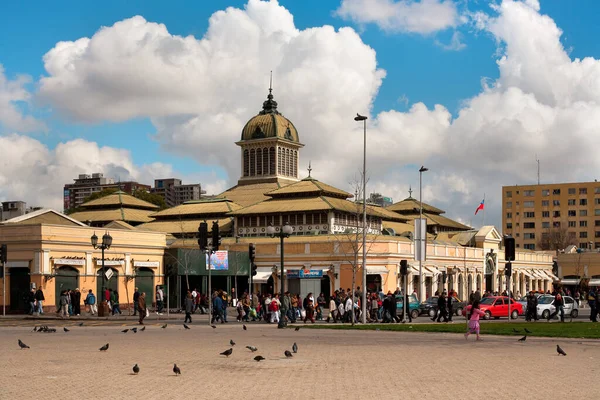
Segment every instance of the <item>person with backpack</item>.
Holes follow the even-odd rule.
[[[92,291],[92,289],[89,289],[89,291],[86,297],[85,302],[89,307],[91,316],[92,315],[96,315],[97,311],[96,298]],[[133,307],[137,308],[137,302]]]

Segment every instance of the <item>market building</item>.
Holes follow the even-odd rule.
[[[153,302],[156,285],[163,282],[163,269],[164,251],[166,247],[166,234],[137,229],[120,222],[109,224],[101,229],[90,227],[71,217],[50,209],[44,209],[5,221],[0,224],[0,243],[7,245],[7,262],[5,267],[6,293],[0,293],[0,304],[6,305],[8,312],[23,312],[27,311],[26,296],[31,288],[42,288],[45,297],[44,308],[45,312],[55,312],[61,289],[79,289],[82,294],[82,309],[85,296],[90,289],[98,296],[103,284],[103,272],[105,287],[118,291],[122,309],[127,309],[132,300],[135,286],[146,293],[149,305]],[[97,234],[100,243],[105,232],[111,235],[112,241],[111,247],[104,251],[104,270],[102,266],[102,253],[100,249],[94,249],[91,244],[91,236]]]

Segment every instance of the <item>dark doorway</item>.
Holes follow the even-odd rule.
[[[331,284],[329,275],[324,274],[324,275],[321,281],[321,291],[324,295],[325,299],[329,299],[330,298],[331,290]],[[328,308],[328,304],[327,302],[327,306]]]
[[[60,295],[63,290],[67,290],[69,289],[73,290],[79,287],[78,284],[79,272],[74,268],[67,266],[62,266],[56,270],[55,281],[55,305],[58,307],[60,299]]]
[[[234,276],[236,275],[232,276],[231,277],[231,282],[232,288],[236,288],[236,292],[238,297],[239,297],[240,299],[244,292],[248,292],[249,288],[249,279],[247,275],[240,275]],[[237,282],[237,289],[236,286],[236,280]]]
[[[142,293],[146,293],[146,304],[148,305],[152,304],[153,297],[154,291],[154,274],[152,270],[148,268],[140,267],[137,271],[135,277],[135,285],[138,289],[140,294]]]
[[[494,285],[493,284],[493,276],[492,274],[489,274],[485,275],[485,290],[492,290]]]
[[[25,312],[27,310],[26,299],[30,289],[30,281],[29,268],[9,268],[10,278],[10,310],[13,311]]]
[[[113,290],[118,290],[118,272],[115,268],[105,267],[104,269],[100,268],[97,274],[97,298],[104,300],[110,300],[108,299],[104,299],[104,294],[102,289],[104,283],[104,288]],[[103,272],[111,269],[113,274],[110,279],[106,279],[106,275],[103,281]]]
[[[367,274],[367,280],[366,278],[367,287],[368,291],[374,293],[379,293],[381,290],[381,284],[382,282],[381,275],[377,274]],[[358,283],[357,286],[360,286],[360,283]]]

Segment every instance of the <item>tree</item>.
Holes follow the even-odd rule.
[[[538,242],[538,247],[542,250],[562,250],[570,245],[574,245],[577,243],[577,239],[567,227],[564,221],[560,225],[550,228],[546,229],[546,231],[542,233],[542,236]]]
[[[150,193],[145,190],[139,189],[135,189],[132,195],[137,198],[159,206],[161,210],[167,208],[165,200],[162,196],[152,193]]]
[[[350,265],[352,270],[352,298],[354,303],[354,296],[356,292],[356,276],[358,269],[362,267],[362,259],[359,264],[359,253],[362,257],[363,244],[362,239],[363,235],[362,224],[363,219],[362,204],[357,201],[362,198],[362,181],[355,179],[351,184],[355,189],[355,208],[349,213],[344,214],[346,217],[345,225],[347,225],[346,229],[341,232],[333,232],[335,240],[334,247],[334,252],[337,251],[337,255],[341,255],[342,259]],[[367,235],[366,252],[368,254],[372,246],[376,241],[378,234]],[[367,214],[367,234],[371,225],[375,223],[380,225],[382,220],[371,217]],[[352,322],[352,326],[356,322],[353,315]],[[361,289],[366,292],[366,286]]]

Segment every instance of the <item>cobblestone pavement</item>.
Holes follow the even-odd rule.
[[[71,326],[66,334],[60,326],[56,333],[34,333],[31,326],[0,326],[0,399],[71,399],[120,398],[171,399],[192,396],[199,399],[229,399],[259,395],[262,399],[382,399],[416,398],[420,399],[471,398],[474,393],[489,399],[545,399],[567,395],[571,398],[590,399],[597,396],[600,349],[599,341],[533,338],[519,344],[514,337],[484,337],[483,342],[466,341],[462,335],[368,331],[345,331],[302,329],[279,330],[273,325],[249,325],[246,332],[239,323],[219,324],[215,330],[205,324],[192,326],[186,331],[180,323],[170,322],[166,330],[156,323],[148,324],[145,332],[121,333],[121,326]],[[290,360],[283,354],[295,341],[300,349]],[[218,354],[230,347],[230,338],[237,343],[231,356],[227,358]],[[555,350],[557,342],[567,351],[568,357],[558,356]],[[174,362],[182,369],[182,376],[175,376],[171,370]],[[132,374],[132,366],[136,363],[142,368],[138,376]],[[30,349],[19,349],[17,338],[29,345]],[[108,352],[100,352],[98,348],[107,343],[111,344]],[[252,360],[258,353],[267,359],[259,363]],[[260,350],[252,354],[245,345],[255,345]]]

